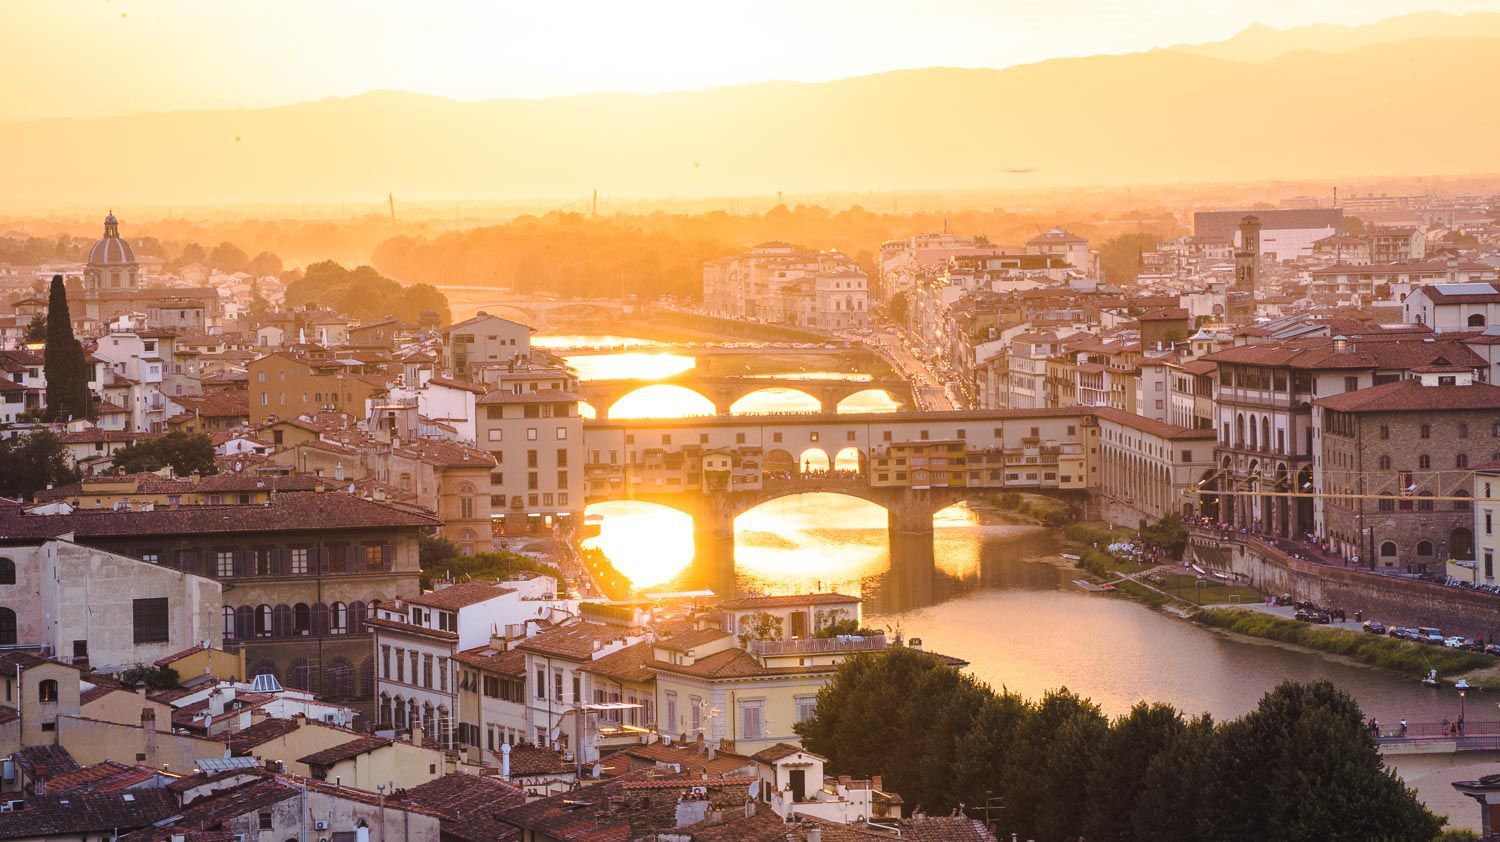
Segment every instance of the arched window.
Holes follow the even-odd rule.
[[[1430,455],[1425,454],[1420,454],[1418,460],[1418,469],[1430,469],[1431,465]]]
[[[1455,463],[1457,468],[1467,468],[1469,465],[1469,460],[1466,453],[1458,453],[1455,458]]]
[[[231,640],[235,639],[235,620],[236,614],[234,608],[226,605],[221,610],[223,625],[223,636],[225,640]]]
[[[359,601],[355,601],[348,604],[348,633],[352,635],[364,634],[367,630],[365,620],[368,614],[365,604]]]
[[[1387,558],[1396,556],[1397,552],[1397,547],[1395,543],[1391,541],[1381,543],[1380,552],[1381,557]]]
[[[375,669],[373,656],[368,656],[362,660],[359,670],[359,693],[363,696],[368,696],[373,694],[375,681]]]
[[[471,530],[465,529],[460,532],[459,539],[460,550],[463,555],[470,556],[474,555],[475,549],[475,533]]]
[[[255,608],[255,633],[257,637],[271,637],[274,631],[272,610],[270,606],[262,604]]]
[[[17,620],[15,612],[11,608],[0,607],[0,645],[16,645],[17,641]]]
[[[311,633],[311,611],[308,605],[303,603],[299,603],[293,606],[293,636],[305,636]]]
[[[1469,426],[1465,423],[1459,423],[1457,429],[1459,438],[1464,439],[1468,438],[1469,434]]]
[[[1472,507],[1472,502],[1468,499],[1470,496],[1468,492],[1463,490],[1454,491],[1454,496],[1462,499],[1456,499],[1453,504],[1454,511],[1470,511]]]
[[[354,695],[355,679],[354,669],[348,660],[342,657],[334,657],[329,663],[325,670],[325,676],[323,688],[325,695],[336,698],[346,698]]]
[[[1417,543],[1416,548],[1417,555],[1421,557],[1430,557],[1433,553],[1433,546],[1431,542],[1426,540],[1422,540]]]
[[[269,660],[262,660],[257,662],[250,668],[249,675],[252,679],[256,676],[263,675],[269,675],[279,679],[279,674],[274,662]]]
[[[1486,318],[1483,314],[1479,314],[1471,314],[1467,319],[1467,326],[1472,327],[1482,327],[1486,326]]]
[[[15,563],[10,558],[0,557],[0,585],[11,585],[16,583]]]
[[[1387,470],[1391,468],[1392,463],[1390,457],[1387,455],[1383,455],[1379,457],[1379,468],[1383,470]]]
[[[348,630],[348,614],[346,605],[342,602],[334,602],[330,607],[330,634],[345,634]]]
[[[38,685],[38,700],[43,703],[54,702],[58,701],[59,692],[58,681],[51,679],[42,680]]]

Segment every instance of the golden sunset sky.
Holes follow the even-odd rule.
[[[1254,23],[1280,28],[1322,23],[1352,25],[1419,11],[1463,12],[1500,9],[1500,0],[1053,0],[486,0],[479,2],[383,2],[379,0],[193,0],[5,0],[0,15],[0,121],[118,115],[149,111],[270,106],[391,88],[466,100],[545,97],[603,92],[651,93],[770,80],[822,81],[906,67],[1006,67],[1055,57],[1127,52],[1228,38]]]

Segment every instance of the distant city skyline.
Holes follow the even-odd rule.
[[[1222,0],[1171,0],[1146,4],[1118,0],[1083,0],[1066,6],[1032,1],[997,3],[974,0],[840,0],[798,4],[782,0],[702,4],[655,0],[627,4],[574,1],[541,4],[261,3],[98,2],[59,4],[37,0],[7,3],[0,33],[0,73],[29,81],[0,97],[0,120],[107,116],[157,111],[271,106],[390,89],[468,100],[553,97],[607,92],[652,93],[777,80],[816,82],[906,68],[940,66],[1000,68],[1062,57],[1131,52],[1229,39],[1255,23],[1280,29],[1320,24],[1359,25],[1426,10],[1454,13],[1500,10],[1500,0],[1392,0],[1232,3]]]

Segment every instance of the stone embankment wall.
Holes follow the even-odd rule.
[[[1187,556],[1206,569],[1241,574],[1253,587],[1272,594],[1290,594],[1297,600],[1309,600],[1328,607],[1364,611],[1366,619],[1378,619],[1390,625],[1438,627],[1448,634],[1483,637],[1487,641],[1500,637],[1500,596],[1395,577],[1379,575],[1288,558],[1257,544],[1194,535],[1189,541]]]

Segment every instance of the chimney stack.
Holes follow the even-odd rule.
[[[503,743],[501,747],[501,778],[508,781],[510,780],[510,761],[511,745],[508,743]]]

